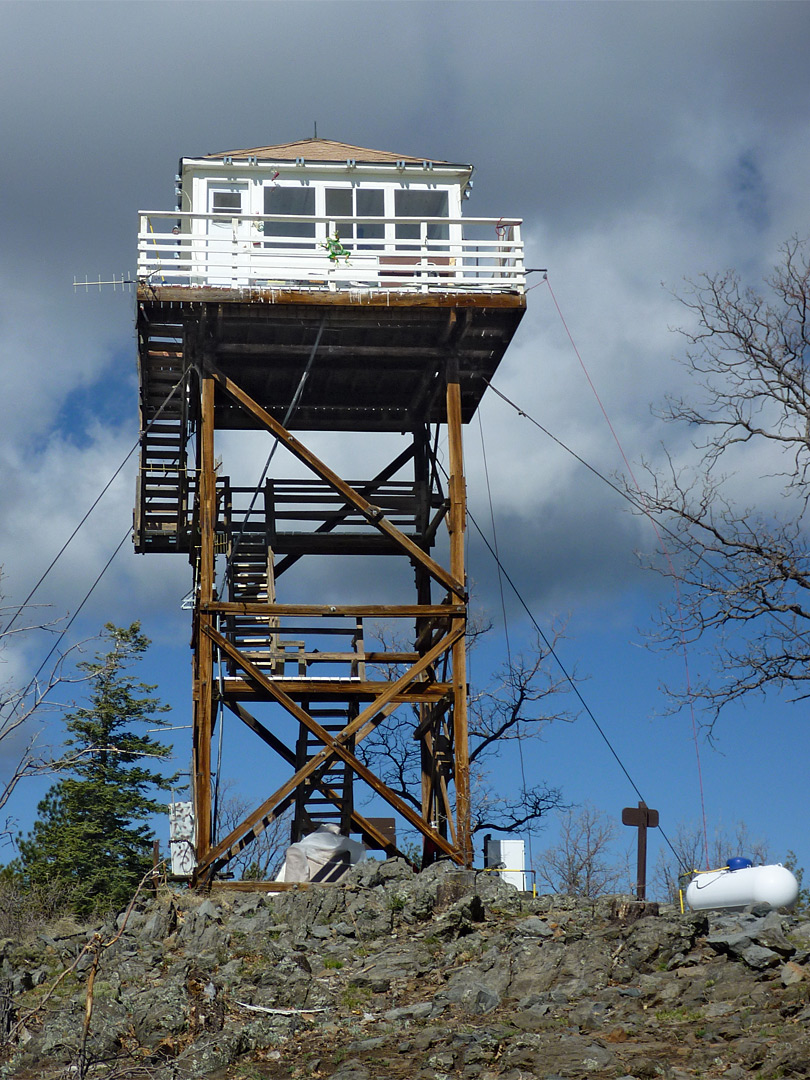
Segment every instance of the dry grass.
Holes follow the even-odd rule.
[[[64,887],[53,886],[24,889],[17,882],[0,879],[0,938],[10,938],[20,941],[58,918],[73,921],[69,913],[69,899],[66,895]]]

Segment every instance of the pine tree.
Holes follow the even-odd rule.
[[[170,708],[151,695],[156,687],[135,680],[126,670],[143,655],[149,644],[136,621],[127,630],[107,623],[102,636],[110,645],[110,649],[79,665],[92,688],[88,707],[76,709],[66,717],[66,726],[72,737],[68,741],[63,775],[38,805],[39,816],[29,837],[18,839],[20,855],[15,867],[29,885],[63,884],[71,905],[79,916],[126,903],[151,862],[153,834],[147,822],[149,816],[166,808],[151,796],[155,790],[166,790],[177,780],[149,768],[148,759],[166,759],[172,750],[136,728],[145,723],[155,726],[166,724],[160,715]]]

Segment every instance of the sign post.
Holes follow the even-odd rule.
[[[644,901],[646,897],[647,829],[659,827],[659,814],[657,810],[648,808],[643,801],[639,801],[638,807],[630,807],[622,809],[622,824],[629,826],[635,826],[638,830],[637,888],[637,900]]]

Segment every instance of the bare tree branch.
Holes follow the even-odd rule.
[[[622,868],[610,861],[610,849],[617,836],[615,824],[605,814],[589,804],[577,809],[571,809],[562,816],[560,836],[557,844],[543,851],[538,864],[538,879],[559,894],[593,898],[616,891],[624,875]]]
[[[671,691],[678,705],[690,698],[705,704],[710,728],[724,707],[751,694],[774,689],[787,690],[795,701],[810,695],[810,552],[808,541],[808,470],[810,466],[810,325],[810,247],[794,237],[782,250],[783,257],[762,294],[744,287],[734,272],[700,278],[679,301],[694,315],[696,327],[683,333],[687,342],[685,365],[700,387],[694,403],[671,397],[661,414],[666,420],[688,425],[697,435],[694,445],[701,455],[693,470],[678,469],[670,458],[663,473],[647,468],[648,488],[640,502],[666,533],[667,558],[650,563],[676,583],[675,601],[662,610],[657,641],[673,648],[702,641],[713,653],[717,678],[700,682],[689,693]],[[740,504],[734,489],[749,491],[750,505]],[[738,471],[721,473],[721,463]]]
[[[229,870],[241,879],[258,881],[271,879],[280,866],[290,842],[290,814],[286,813],[273,820],[238,854],[229,861]],[[250,803],[239,795],[227,793],[227,784],[220,795],[217,817],[218,835],[227,835],[245,819],[252,808]]]
[[[0,685],[0,743],[5,743],[6,759],[4,774],[0,779],[0,811],[5,807],[20,781],[25,777],[53,770],[51,754],[39,744],[40,731],[33,728],[34,719],[43,717],[46,710],[64,708],[63,704],[54,700],[57,687],[74,684],[88,678],[69,669],[74,651],[80,650],[81,645],[75,645],[57,658],[48,670],[32,679],[27,686],[19,686],[11,679]],[[13,639],[20,635],[54,631],[55,623],[31,622],[27,625],[0,631],[0,663],[4,662],[2,654]],[[0,608],[0,620],[8,613],[5,609]]]
[[[564,706],[564,695],[570,688],[568,681],[547,671],[548,647],[538,638],[531,650],[512,658],[512,663],[505,663],[483,690],[471,690],[469,708],[469,758],[471,766],[472,832],[488,828],[500,831],[517,831],[562,805],[560,789],[542,784],[532,786],[521,785],[517,795],[493,791],[489,785],[487,763],[499,755],[506,741],[539,738],[547,725],[555,721],[570,721],[574,717]],[[416,809],[421,809],[421,764],[418,741],[413,737],[420,720],[417,710],[398,709],[357,746],[358,757],[380,777],[387,786]],[[468,648],[490,629],[489,624],[476,619],[468,639]],[[405,643],[385,640],[386,651],[403,651]],[[563,632],[557,628],[553,636],[552,649],[556,646]]]

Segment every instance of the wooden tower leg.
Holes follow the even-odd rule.
[[[216,532],[216,479],[214,459],[214,381],[205,373],[202,377],[199,443],[199,520],[200,542],[199,583],[196,614],[194,677],[193,754],[193,781],[197,863],[202,862],[212,847],[211,795],[211,743],[213,724],[214,653],[211,639],[203,629],[203,623],[211,624],[212,618],[203,607],[214,600],[214,556]]]
[[[464,547],[466,516],[466,496],[463,457],[461,400],[457,358],[453,357],[448,366],[447,389],[447,420],[450,475],[449,482],[450,508],[448,518],[450,537],[450,572],[458,582],[465,582]],[[457,843],[467,867],[472,867],[472,847],[470,821],[470,794],[467,701],[466,640],[463,634],[452,648],[454,701],[453,720]],[[465,625],[465,618],[454,620],[454,629]]]
[[[435,752],[435,730],[441,719],[433,705],[423,704],[419,706],[419,737],[421,780],[421,807],[422,819],[443,835],[447,834],[443,811],[439,799],[439,786],[438,765]],[[430,498],[431,486],[430,475],[429,430],[426,425],[418,425],[414,431],[414,479],[419,498],[416,520],[416,533],[425,538],[429,527],[431,502]],[[424,606],[431,605],[431,576],[421,564],[416,564],[414,568],[417,603]],[[415,625],[415,640],[420,653],[424,654],[429,647],[431,638],[429,620],[417,619]],[[422,868],[429,865],[440,855],[435,845],[426,836],[423,841]]]

